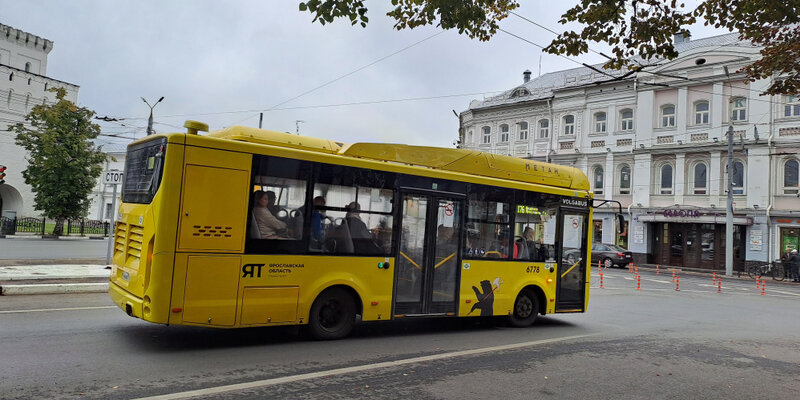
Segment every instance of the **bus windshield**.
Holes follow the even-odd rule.
[[[152,200],[156,193],[160,184],[163,168],[166,141],[166,137],[162,139],[130,146],[128,149],[126,160],[124,182],[122,190],[122,201],[129,203],[149,204]]]

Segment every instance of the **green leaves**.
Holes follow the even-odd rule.
[[[16,134],[15,143],[27,151],[28,166],[22,173],[26,183],[30,185],[34,193],[34,205],[45,217],[59,220],[81,218],[86,216],[90,204],[89,197],[102,171],[102,165],[105,161],[105,156],[92,142],[100,133],[100,127],[91,122],[95,112],[83,107],[79,107],[65,99],[66,91],[60,88],[56,90],[57,103],[50,105],[37,105],[25,118],[27,125],[19,122],[11,128]]]
[[[676,33],[687,33],[686,27],[702,19],[704,24],[739,32],[741,38],[763,47],[761,59],[742,69],[751,81],[768,78],[776,74],[783,75],[769,87],[765,94],[797,93],[800,88],[800,6],[799,0],[704,0],[693,10],[686,9],[684,4],[673,0],[582,0],[580,4],[566,11],[559,23],[579,22],[584,25],[581,33],[565,32],[555,39],[545,50],[553,54],[579,55],[588,51],[589,42],[601,42],[612,45],[612,57],[604,67],[618,69],[625,68],[634,69],[639,67],[633,57],[640,56],[645,60],[656,59],[673,59],[678,56],[671,38]]]
[[[517,0],[390,0],[394,8],[386,14],[396,21],[394,28],[398,30],[415,27],[435,24],[443,29],[457,29],[459,33],[466,34],[470,37],[485,41],[489,40],[496,32],[499,26],[498,22],[507,17],[508,13],[519,6]],[[338,18],[347,18],[352,25],[360,24],[364,28],[369,21],[367,14],[368,9],[364,4],[363,0],[310,0],[299,4],[300,11],[309,12],[313,15],[313,22],[318,22],[324,25],[332,22]]]

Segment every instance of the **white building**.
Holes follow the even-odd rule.
[[[22,172],[27,166],[24,150],[14,144],[15,134],[8,130],[8,126],[24,121],[24,117],[30,112],[35,105],[53,103],[56,94],[47,90],[53,88],[64,88],[67,92],[66,99],[76,102],[79,86],[47,77],[47,56],[53,48],[53,42],[43,38],[0,23],[0,165],[7,166],[5,184],[0,185],[0,216],[38,216],[39,212],[34,210],[33,195],[29,186],[24,183]]]
[[[532,80],[527,70],[520,85],[495,97],[470,102],[469,109],[461,113],[461,147],[575,166],[588,174],[596,198],[620,200],[629,226],[618,236],[612,208],[596,209],[593,233],[596,241],[623,244],[635,253],[638,262],[724,270],[727,164],[727,130],[731,121],[735,137],[733,178],[735,207],[734,258],[738,269],[744,260],[777,259],[786,247],[797,248],[800,240],[800,205],[798,181],[800,170],[800,97],[760,95],[772,81],[747,82],[738,70],[760,56],[759,49],[740,41],[735,33],[697,40],[675,37],[679,57],[631,74],[585,67],[546,74]]]
[[[112,218],[113,206],[113,201],[114,186],[103,184],[103,176],[101,175],[98,179],[97,183],[91,195],[91,203],[87,217],[89,219],[111,222]],[[103,171],[115,170],[124,171],[127,148],[127,144],[104,144],[101,149],[106,155],[106,160]],[[117,199],[116,206],[119,207],[122,189],[121,185],[117,185]]]

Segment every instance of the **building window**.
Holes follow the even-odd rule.
[[[746,99],[743,97],[737,97],[732,99],[732,121],[746,121]]]
[[[491,143],[491,128],[488,126],[484,126],[482,129],[482,135],[483,139],[482,142],[483,144],[487,144]]]
[[[666,105],[661,108],[661,127],[668,128],[675,127],[675,109],[674,105]]]
[[[472,144],[473,136],[473,131],[468,131],[466,141],[468,143],[471,145]]]
[[[697,163],[694,168],[693,191],[694,194],[706,194],[708,185],[707,180],[707,166],[703,163]]]
[[[593,179],[594,193],[597,195],[603,194],[603,184],[604,186],[603,178],[604,178],[603,174],[604,172],[602,167],[596,166],[593,173]]]
[[[112,204],[110,203],[106,203],[105,212],[105,219],[111,220],[113,216],[113,211]]]
[[[545,119],[539,121],[539,138],[548,138],[549,136],[549,120]]]
[[[800,164],[797,160],[791,159],[784,164],[783,191],[784,194],[798,194],[800,189],[798,186],[800,174]]]
[[[500,125],[500,139],[499,141],[504,143],[509,141],[509,125],[505,124],[501,124],[503,125]]]
[[[739,161],[734,161],[733,164],[732,187],[732,193],[735,195],[743,195],[745,190],[744,181],[744,164]]]
[[[528,138],[528,123],[523,121],[519,123],[519,140],[527,140]]]
[[[660,180],[660,194],[672,194],[673,182],[673,169],[670,164],[666,164],[661,167]]]
[[[709,124],[709,101],[700,101],[695,104],[695,124],[698,125]]]
[[[633,111],[629,109],[625,109],[620,112],[621,126],[621,131],[629,131],[633,130],[634,125],[633,124]]]
[[[607,117],[605,112],[599,112],[594,115],[595,125],[595,133],[605,133],[606,131],[606,117]]]
[[[784,116],[787,117],[800,117],[800,96],[794,95],[788,95],[785,97],[785,101]]]
[[[26,62],[24,68],[25,72],[30,72],[31,64],[30,62]]]
[[[564,135],[574,135],[575,133],[575,117],[572,115],[567,115],[563,118],[564,126],[564,132],[563,130]]]
[[[620,169],[620,187],[619,194],[631,194],[631,171],[629,165],[623,165]]]

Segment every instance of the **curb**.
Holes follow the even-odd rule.
[[[59,283],[55,284],[39,284],[17,285],[6,285],[0,286],[0,295],[25,295],[48,294],[88,293],[102,293],[108,291],[108,283],[78,283],[66,284]]]

